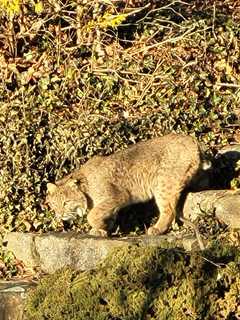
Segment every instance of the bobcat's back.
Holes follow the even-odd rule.
[[[165,186],[169,186],[169,181],[188,184],[192,177],[198,170],[200,166],[200,153],[198,145],[194,139],[189,136],[171,134],[159,138],[155,138],[144,142],[140,142],[124,150],[119,151],[112,155],[104,157],[94,157],[90,160],[76,173],[87,177],[89,188],[89,194],[95,198],[95,202],[105,192],[109,185],[115,186],[116,193],[121,192],[128,192],[132,201],[136,201],[147,200],[153,196],[152,192],[156,185],[160,185],[165,191]]]

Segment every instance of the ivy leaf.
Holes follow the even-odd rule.
[[[39,2],[36,2],[34,8],[35,13],[37,14],[41,14],[43,11],[43,4],[40,0]]]

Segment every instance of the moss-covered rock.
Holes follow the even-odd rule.
[[[30,295],[26,307],[26,318],[30,320],[89,319],[95,320],[116,319],[120,320],[159,319],[230,319],[237,319],[240,315],[240,252],[234,247],[227,246],[223,247],[218,243],[203,253],[196,252],[190,254],[176,248],[162,249],[154,247],[144,247],[132,246],[114,251],[97,270],[78,274],[68,269],[46,277]]]

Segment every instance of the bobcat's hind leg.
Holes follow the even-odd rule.
[[[176,214],[176,209],[178,201],[180,197],[180,192],[171,192],[171,190],[167,190],[165,194],[159,193],[155,196],[156,203],[158,207],[160,212],[160,216],[158,220],[155,225],[149,228],[147,232],[150,235],[158,235],[167,232],[172,223],[175,218]]]
[[[161,234],[167,232],[172,223],[176,216],[177,206],[179,202],[182,192],[197,172],[199,164],[199,161],[194,161],[190,159],[188,163],[187,161],[185,168],[176,166],[171,170],[171,174],[163,176],[158,182],[158,185],[154,191],[155,200],[160,212],[160,216],[156,224],[148,229],[148,234],[152,235]]]

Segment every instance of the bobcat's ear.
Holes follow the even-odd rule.
[[[48,183],[47,186],[47,191],[49,194],[53,194],[55,191],[56,193],[57,187],[56,185],[52,183]]]

